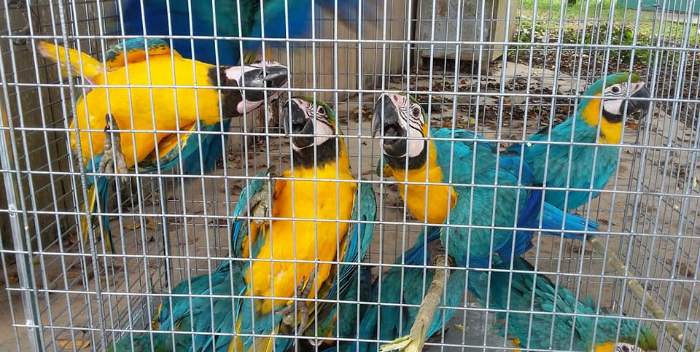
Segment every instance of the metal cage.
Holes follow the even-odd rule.
[[[92,219],[91,242],[80,241],[80,215],[86,215],[88,173],[80,161],[87,156],[70,148],[71,119],[76,115],[75,101],[89,91],[90,85],[74,75],[66,79],[55,64],[43,59],[34,45],[40,40],[77,49],[100,60],[109,46],[129,36],[120,31],[127,15],[116,0],[3,0],[0,36],[2,91],[0,97],[0,170],[4,187],[0,195],[0,256],[2,263],[4,333],[0,335],[0,349],[10,351],[105,351],[131,333],[148,333],[159,304],[172,298],[171,291],[177,284],[210,272],[229,257],[232,214],[242,191],[259,172],[274,164],[279,171],[290,168],[290,139],[281,130],[278,116],[287,97],[305,94],[327,101],[335,110],[338,130],[343,133],[355,178],[376,191],[377,212],[373,242],[363,263],[379,279],[426,227],[409,213],[394,181],[375,173],[383,149],[371,135],[372,105],[382,92],[397,90],[414,94],[429,116],[430,127],[465,128],[505,146],[566,119],[575,110],[587,85],[610,72],[633,71],[642,76],[654,97],[653,110],[644,116],[626,116],[619,168],[602,193],[574,213],[598,221],[606,253],[598,253],[588,243],[539,235],[524,257],[536,264],[538,272],[582,298],[591,296],[605,312],[623,314],[652,328],[658,340],[658,351],[682,351],[700,345],[698,276],[700,249],[698,170],[700,166],[700,32],[695,1],[487,0],[378,0],[374,13],[353,25],[342,24],[326,11],[314,11],[314,27],[305,39],[267,39],[271,56],[290,67],[289,87],[277,102],[243,115],[226,133],[227,149],[214,172],[201,176],[187,176],[179,169],[153,173],[129,173],[129,184],[119,181],[106,207],[117,250],[109,254],[99,236],[100,223]],[[454,315],[426,345],[427,350],[492,351],[517,349],[493,330],[496,311],[481,308],[472,295],[465,294]],[[626,270],[620,273],[609,263],[611,253],[621,258]],[[640,283],[646,295],[641,299],[627,289],[632,281]],[[656,316],[648,310],[649,299],[659,305],[664,316]]]

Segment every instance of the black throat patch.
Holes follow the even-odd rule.
[[[240,89],[231,89],[239,87],[239,85],[237,81],[229,79],[226,75],[225,71],[231,67],[223,67],[217,70],[216,67],[211,67],[208,73],[208,77],[210,81],[210,85],[215,86],[220,82],[220,87],[226,87],[226,89],[221,89],[222,99],[221,103],[223,115],[223,118],[229,118],[241,116],[237,109],[238,105],[243,101],[242,95]]]
[[[612,123],[621,123],[623,119],[623,115],[614,114],[607,111],[603,109],[603,118],[609,122]],[[623,108],[624,110],[624,105]]]
[[[419,155],[415,157],[410,157],[406,156],[400,157],[394,157],[386,155],[387,154],[383,155],[385,161],[391,168],[397,170],[404,169],[411,170],[418,169],[424,166],[426,162],[427,158],[428,141],[426,139],[424,142],[424,147]],[[408,166],[406,160],[408,157]]]
[[[327,164],[337,162],[336,147],[336,142],[335,138],[330,138],[318,146],[310,146],[299,151],[293,150],[292,156],[293,160],[294,168],[300,168],[311,169],[315,167],[319,168],[323,167]]]

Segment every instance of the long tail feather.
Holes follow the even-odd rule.
[[[94,210],[96,206],[97,199],[96,194],[97,196],[96,188],[94,184],[93,184],[88,187],[87,203],[84,205],[83,212],[87,214],[88,210]],[[88,226],[88,219],[86,215],[82,215],[80,219],[81,226],[81,230],[83,245],[87,247],[90,228],[89,230]]]
[[[542,221],[542,233],[549,235],[558,236],[562,235],[567,238],[584,241],[584,231],[596,231],[599,225],[596,221],[589,220],[574,214],[566,213],[554,206],[545,202],[544,207],[537,222],[533,223],[533,227],[538,227],[540,218]],[[562,227],[564,230],[562,233]]]
[[[101,63],[88,55],[74,49],[67,49],[61,46],[57,46],[40,40],[37,45],[37,51],[45,58],[57,63],[62,69],[62,75],[64,79],[67,78],[67,70],[70,69],[75,75],[83,77],[91,83],[94,82],[95,77],[103,73],[103,68]]]
[[[98,177],[97,182],[92,184],[88,187],[88,201],[84,208],[84,212],[87,213],[88,208],[93,212],[98,212],[98,204],[97,200],[99,196],[101,204],[105,205],[109,197],[109,180],[104,177]],[[113,239],[111,235],[111,230],[109,226],[109,217],[105,215],[100,219],[101,225],[99,227],[102,231],[106,249],[112,254],[114,249]],[[87,246],[89,233],[90,229],[87,222],[87,216],[83,215],[80,220],[81,224],[81,231],[83,243]]]
[[[99,176],[97,180],[97,193],[99,197],[103,208],[106,209],[106,205],[109,199],[109,192],[111,180],[110,178]],[[101,219],[101,229],[106,249],[109,253],[114,253],[114,245],[109,222],[109,218],[107,215],[103,215]]]

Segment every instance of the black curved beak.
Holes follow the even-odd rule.
[[[400,156],[405,154],[407,147],[407,131],[399,124],[400,118],[398,108],[385,93],[377,101],[374,106],[372,120],[372,134],[374,138],[378,133],[385,138],[382,140],[384,153],[389,156]]]
[[[243,74],[243,86],[247,88],[283,88],[287,85],[289,76],[287,67],[279,64],[266,66],[264,71],[262,67],[248,71]],[[254,89],[246,91],[246,100],[251,101],[264,101],[264,91]],[[268,92],[268,95],[278,95],[280,92]]]
[[[646,111],[650,108],[651,102],[651,95],[644,82],[640,82],[638,87],[636,87],[636,91],[634,91],[630,97],[628,107],[632,107],[634,109],[639,110]],[[635,99],[636,98],[643,98],[643,100]]]
[[[298,105],[294,100],[289,100],[284,104],[283,111],[283,122],[285,134],[304,134],[310,136],[296,136],[292,137],[292,143],[299,148],[303,148],[311,145],[314,141],[314,125],[312,119],[308,119],[305,112]]]

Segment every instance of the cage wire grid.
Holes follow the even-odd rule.
[[[361,24],[342,25],[328,12],[314,11],[315,26],[306,39],[265,39],[271,57],[290,66],[290,84],[278,101],[234,120],[231,129],[221,133],[230,142],[214,172],[190,177],[179,170],[152,174],[130,173],[128,185],[119,181],[106,207],[117,251],[108,253],[103,240],[84,245],[80,240],[80,216],[85,214],[87,172],[79,161],[87,156],[71,149],[69,140],[76,99],[94,87],[74,75],[62,80],[56,65],[40,57],[34,45],[39,40],[75,48],[101,60],[109,46],[129,37],[120,31],[126,18],[115,1],[4,1],[0,46],[2,75],[0,153],[4,190],[0,196],[2,277],[8,316],[0,341],[3,350],[60,351],[104,351],[129,334],[148,333],[157,305],[179,297],[170,293],[178,284],[211,272],[229,256],[232,213],[242,191],[257,174],[273,164],[280,173],[292,164],[290,140],[278,124],[284,100],[304,93],[327,101],[336,112],[337,128],[343,135],[354,176],[377,193],[377,212],[372,245],[362,264],[380,280],[391,267],[412,268],[394,260],[409,249],[426,226],[413,217],[398,194],[407,182],[374,174],[382,152],[379,139],[371,138],[370,113],[380,94],[394,89],[414,95],[429,115],[429,127],[464,128],[506,146],[572,115],[586,87],[607,73],[629,71],[640,73],[654,97],[651,113],[626,116],[618,171],[600,195],[574,213],[599,222],[599,240],[626,265],[627,272],[616,273],[588,243],[543,236],[533,238],[535,247],[523,256],[537,266],[537,272],[576,294],[580,301],[590,295],[601,309],[650,325],[659,343],[657,351],[680,351],[683,347],[665,330],[669,324],[679,325],[686,346],[700,344],[698,297],[698,135],[699,80],[698,13],[693,2],[528,1],[411,0],[378,1],[374,20],[366,15]],[[426,343],[429,350],[496,351],[513,349],[512,341],[499,338],[492,327],[498,310],[481,308],[471,294],[465,294],[448,321],[439,308],[443,329]],[[626,288],[632,279],[639,282],[648,296],[641,301]],[[647,298],[660,304],[664,318],[653,317],[644,307]],[[91,239],[100,238],[100,224],[93,216]],[[194,36],[160,35],[156,38],[190,39]],[[339,302],[337,297],[330,300],[314,299],[315,304]],[[420,266],[427,282],[430,266]],[[392,307],[389,302],[370,302],[381,307]],[[295,350],[313,347],[300,341]],[[135,131],[121,127],[124,138]],[[336,259],[315,264],[338,264]],[[353,341],[347,337],[328,340]]]

